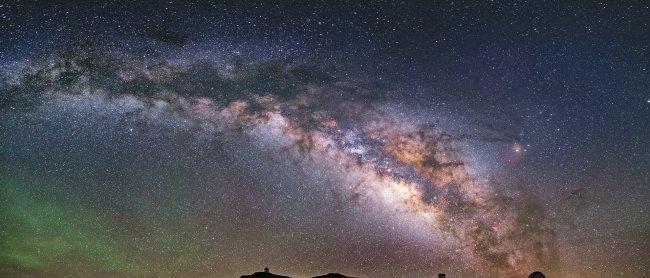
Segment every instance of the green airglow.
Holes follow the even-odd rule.
[[[0,206],[0,221],[1,225],[0,242],[0,262],[28,268],[39,269],[55,268],[60,270],[63,266],[70,266],[75,272],[97,270],[110,271],[135,274],[138,270],[137,265],[127,260],[127,255],[117,236],[111,235],[109,227],[102,218],[84,208],[59,204],[45,199],[41,195],[17,186],[10,180],[0,180],[0,195],[2,199]]]

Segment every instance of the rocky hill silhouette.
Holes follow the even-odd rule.
[[[291,278],[291,277],[279,275],[274,274],[270,272],[268,268],[265,268],[263,272],[256,272],[250,275],[243,275],[239,278]],[[327,274],[318,276],[310,277],[313,278],[354,278],[356,277],[347,276],[342,274],[336,273],[329,273]]]
[[[239,278],[291,278],[291,277],[273,274],[268,272],[256,272],[250,275],[243,275]]]

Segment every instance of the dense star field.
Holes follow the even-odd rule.
[[[432,277],[442,271],[450,277],[523,277],[537,269],[551,277],[644,277],[650,264],[649,174],[650,162],[650,77],[648,73],[648,3],[482,3],[412,1],[240,3],[174,2],[30,3],[0,3],[0,277],[238,277],[268,266],[276,273],[299,277],[334,272],[363,277]]]

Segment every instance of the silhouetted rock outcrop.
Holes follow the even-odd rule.
[[[250,275],[243,275],[239,278],[291,278],[287,276],[278,275],[270,273],[270,271],[266,267],[264,272],[256,272]],[[348,276],[337,273],[329,273],[327,274],[318,276],[310,277],[313,278],[356,278],[354,277]]]
[[[256,272],[250,275],[242,275],[241,278],[291,278],[287,276],[278,275],[267,272]]]
[[[267,267],[266,266],[263,270],[263,272],[256,272],[250,275],[244,275],[240,277],[242,278],[291,278],[287,276],[276,275],[271,273],[270,274],[270,269]]]

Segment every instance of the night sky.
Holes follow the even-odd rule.
[[[523,277],[538,269],[550,277],[644,277],[650,270],[650,57],[650,8],[648,2],[458,1],[265,1],[261,2],[129,1],[0,1],[0,277],[236,277],[269,267],[273,273],[302,277],[334,272],[363,277],[433,277],[442,271],[450,277]]]

